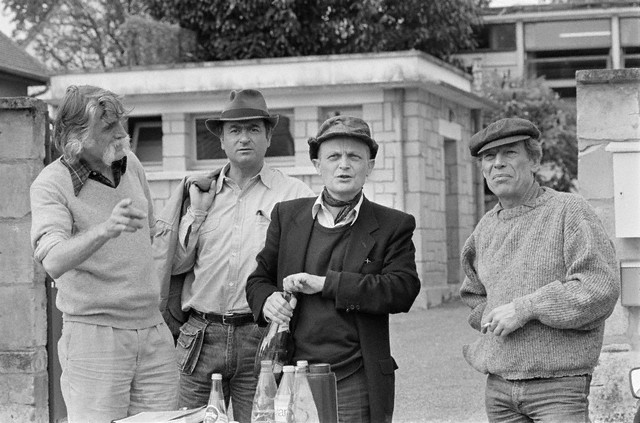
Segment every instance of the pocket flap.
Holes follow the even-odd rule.
[[[378,363],[380,367],[381,373],[386,375],[393,374],[396,369],[398,369],[398,367],[393,357],[390,357],[386,359],[379,360]]]
[[[194,341],[197,337],[201,329],[193,326],[187,323],[180,327],[180,333],[177,343],[182,347],[186,349],[190,348]]]

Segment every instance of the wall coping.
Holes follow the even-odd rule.
[[[42,100],[31,97],[0,97],[0,110],[25,109],[32,109],[38,112],[47,112],[47,104]]]
[[[576,81],[578,85],[583,84],[583,85],[592,84],[622,84],[640,81],[640,68],[629,68],[627,69],[609,69],[587,70],[580,70],[576,72]]]

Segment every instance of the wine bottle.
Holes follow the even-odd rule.
[[[261,362],[267,360],[272,361],[272,370],[277,380],[286,362],[288,350],[287,349],[290,336],[290,332],[289,323],[281,324],[271,321],[268,326],[267,331],[261,342],[256,354],[254,365],[254,374],[258,377],[260,372]],[[290,301],[292,297],[292,293],[284,291],[283,296],[286,301]]]

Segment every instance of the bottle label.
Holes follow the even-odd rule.
[[[292,412],[291,407],[291,403],[290,398],[280,398],[276,397],[274,402],[275,404],[275,423],[286,423],[291,422]]]

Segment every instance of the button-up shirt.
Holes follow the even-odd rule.
[[[122,175],[125,174],[127,165],[127,157],[125,156],[121,159],[113,162],[111,166],[113,174],[114,182],[100,173],[92,170],[84,160],[79,160],[73,164],[69,162],[63,157],[60,160],[69,171],[71,176],[75,196],[77,196],[88,179],[92,179],[110,187],[115,188],[119,185]]]
[[[320,194],[316,200],[312,208],[312,217],[318,220],[318,223],[324,227],[331,228],[342,226],[350,225],[354,224],[359,214],[359,211],[363,202],[364,196],[363,194],[356,205],[348,214],[345,219],[337,224],[335,224],[334,218],[330,210],[326,206],[322,200],[322,194]]]
[[[265,164],[259,173],[250,180],[243,189],[227,176],[229,168],[227,163],[216,183],[216,195],[212,205],[206,213],[189,209],[180,222],[177,248],[172,273],[179,274],[194,269],[186,276],[182,294],[182,308],[186,311],[192,308],[205,313],[249,313],[250,309],[246,300],[245,288],[247,278],[257,265],[255,258],[264,246],[272,209],[277,202],[303,197],[315,196],[313,191],[301,181],[270,168]]]

